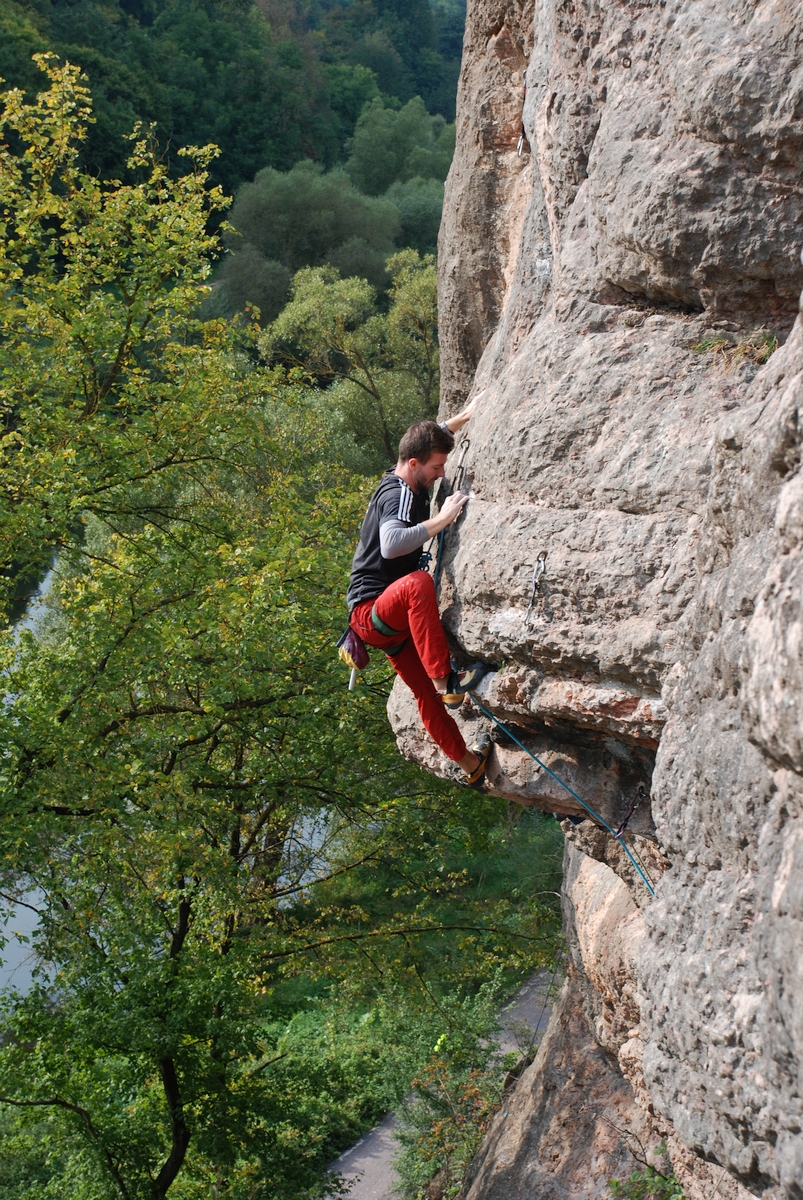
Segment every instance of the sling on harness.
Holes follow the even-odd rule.
[[[372,625],[376,631],[388,637],[396,636],[402,639],[400,642],[391,646],[383,648],[383,653],[390,657],[392,657],[400,652],[404,645],[407,639],[402,632],[394,629],[381,619],[376,610],[376,604],[372,608],[370,616]]]

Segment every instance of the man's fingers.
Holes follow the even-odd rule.
[[[444,503],[442,511],[450,520],[458,515],[463,508],[468,498],[463,492],[457,492],[449,496]]]

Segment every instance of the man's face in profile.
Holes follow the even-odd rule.
[[[445,473],[445,464],[449,455],[439,452],[434,452],[424,463],[412,457],[409,461],[409,466],[418,491],[428,490],[432,487],[436,480],[443,477]]]

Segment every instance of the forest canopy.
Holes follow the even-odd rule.
[[[239,189],[224,240],[228,250],[215,277],[215,297],[207,306],[207,313],[229,316],[249,308],[258,309],[263,323],[275,319],[289,299],[292,274],[304,267],[334,266],[344,278],[359,276],[381,291],[388,287],[391,275],[386,264],[398,247],[410,248],[425,256],[435,254],[443,199],[443,182],[452,154],[453,127],[427,115],[419,98],[397,112],[372,105],[361,115],[347,167],[323,173],[321,166],[305,159],[285,173],[267,167]],[[383,136],[365,137],[385,115],[392,120],[381,124]],[[354,178],[369,186],[355,187]]]
[[[205,315],[229,317],[249,310],[265,323],[275,319],[289,298],[292,275],[302,267],[334,265],[343,276],[361,276],[383,293],[390,281],[385,260],[400,249],[413,248],[423,255],[435,253],[446,177],[454,147],[454,105],[466,0],[188,0],[0,0],[0,76],[10,85],[34,94],[40,85],[31,54],[51,51],[82,69],[93,92],[93,113],[79,151],[80,166],[93,176],[132,182],[125,139],[139,121],[171,177],[181,171],[180,146],[214,143],[221,151],[209,164],[210,180],[236,196],[224,253]],[[223,217],[209,214],[214,227]]]
[[[179,146],[216,143],[222,150],[212,169],[212,179],[230,192],[268,166],[284,172],[306,157],[328,168],[345,161],[347,143],[366,104],[381,97],[383,104],[400,107],[419,95],[429,113],[453,122],[465,6],[460,0],[364,0],[135,0],[0,0],[0,74],[9,86],[35,92],[40,84],[30,55],[50,50],[83,68],[93,92],[93,122],[81,152],[82,165],[94,175],[124,177],[127,167],[123,140],[136,120],[155,125],[159,147],[174,167]]]

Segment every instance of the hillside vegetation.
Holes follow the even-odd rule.
[[[53,586],[38,625],[0,634],[0,666],[7,684],[0,714],[0,894],[6,914],[25,903],[37,911],[34,984],[25,994],[4,990],[0,1055],[0,1193],[4,1200],[309,1199],[336,1190],[325,1164],[405,1094],[415,1076],[470,1095],[499,1081],[486,1071],[494,1006],[522,975],[555,955],[559,829],[545,817],[516,817],[503,803],[425,776],[399,758],[384,716],[390,669],[376,660],[352,695],[334,651],[351,552],[377,460],[387,455],[405,422],[437,403],[435,263],[409,247],[388,258],[386,291],[329,263],[300,265],[325,255],[312,221],[259,251],[294,274],[290,302],[271,323],[209,315],[209,280],[227,200],[213,178],[214,148],[167,154],[146,131],[127,142],[119,180],[97,175],[90,92],[77,67],[38,57],[38,100],[10,91],[1,97],[0,194],[0,566],[8,600],[16,583],[55,562]],[[309,213],[322,212],[315,187],[343,196],[352,184],[305,161],[284,174],[268,165],[236,202],[258,229],[259,204],[298,177],[310,190]],[[4,9],[21,46],[65,14],[57,5]],[[142,7],[118,20],[127,37],[148,40],[173,8]],[[390,112],[432,122],[414,98],[395,108],[373,99],[364,120]],[[366,190],[387,181],[368,172],[356,133],[351,153]],[[435,1167],[452,1153],[423,1129],[422,1152]],[[78,5],[101,33],[117,10]],[[251,9],[232,7],[249,29],[268,28]],[[366,214],[388,202],[367,192]],[[413,147],[392,170],[408,173]],[[439,155],[435,134],[420,153]]]
[[[178,147],[214,143],[222,149],[211,175],[229,193],[267,166],[284,172],[306,157],[328,168],[345,161],[347,143],[366,104],[377,99],[393,110],[419,95],[430,114],[452,121],[465,5],[455,0],[434,8],[425,0],[163,0],[0,0],[0,73],[8,86],[37,90],[41,84],[30,55],[50,50],[80,66],[89,78],[93,95],[93,121],[80,157],[89,173],[122,177],[126,172],[125,139],[136,120],[155,125],[160,150],[174,166]]]

